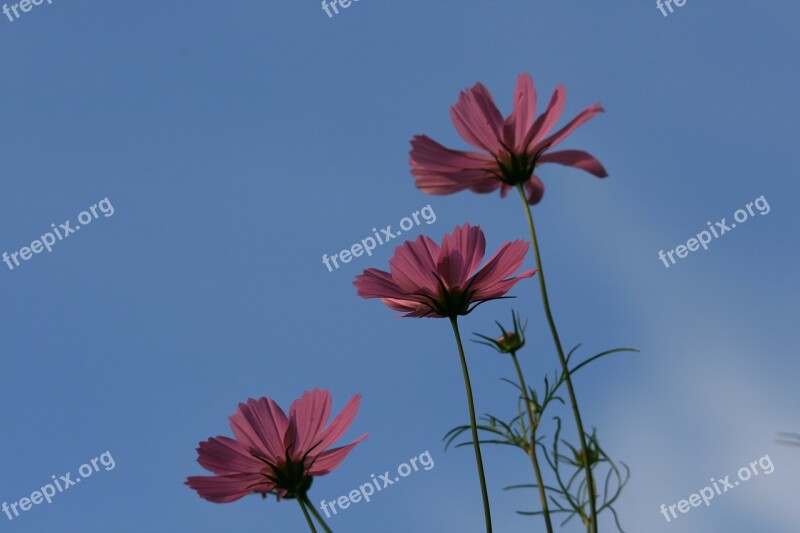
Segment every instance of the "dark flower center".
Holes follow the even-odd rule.
[[[500,173],[498,179],[508,185],[514,186],[527,182],[532,176],[536,163],[537,155],[531,156],[524,152],[520,154],[516,153],[509,147],[503,144],[506,153],[500,156],[494,155]]]
[[[265,477],[279,488],[286,490],[287,494],[283,497],[290,499],[301,497],[306,493],[312,484],[313,478],[306,475],[306,469],[302,461],[298,462],[289,460],[275,465],[269,465],[263,468],[261,472]]]
[[[457,288],[451,288],[444,292],[442,305],[440,306],[442,308],[439,313],[449,317],[468,314],[467,313],[470,303],[469,291],[463,292]]]
[[[471,289],[474,278],[464,287],[448,287],[444,281],[437,273],[433,273],[439,285],[439,293],[436,298],[432,298],[429,307],[437,313],[445,317],[454,318],[460,315],[467,315],[470,311],[470,305],[475,292]]]

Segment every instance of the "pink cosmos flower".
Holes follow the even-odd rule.
[[[486,301],[501,298],[521,279],[533,276],[536,270],[528,270],[515,277],[511,277],[521,267],[529,245],[523,241],[505,242],[481,269],[477,269],[485,255],[485,237],[479,226],[465,224],[443,238],[441,247],[424,235],[397,247],[394,256],[390,261],[390,272],[369,268],[353,282],[362,298],[380,298],[389,308],[406,313],[404,317],[419,317],[452,318],[470,313],[474,307]]]
[[[198,462],[214,476],[190,476],[185,483],[203,498],[216,503],[225,503],[237,500],[250,493],[274,493],[279,498],[304,498],[313,477],[328,474],[341,463],[353,447],[368,435],[363,435],[350,444],[328,450],[349,428],[359,408],[360,395],[355,395],[327,427],[332,401],[328,390],[314,389],[292,403],[288,417],[271,398],[249,399],[246,404],[240,402],[237,412],[228,418],[235,439],[219,436],[200,443],[198,450]]]
[[[462,139],[482,152],[451,150],[424,135],[417,135],[411,140],[410,162],[417,187],[428,194],[443,195],[468,189],[478,193],[488,193],[499,189],[504,198],[510,188],[523,183],[529,204],[536,204],[541,200],[545,187],[535,172],[536,167],[545,163],[556,163],[581,169],[601,178],[606,177],[607,173],[602,164],[588,153],[578,150],[550,151],[577,128],[604,110],[598,103],[587,107],[565,126],[553,134],[548,135],[561,116],[565,103],[565,87],[558,85],[545,112],[534,121],[537,99],[534,83],[530,75],[525,72],[518,77],[512,113],[504,119],[486,88],[480,83],[461,93],[457,102],[450,109],[451,118]]]

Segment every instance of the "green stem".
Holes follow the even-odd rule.
[[[526,198],[524,189],[522,184],[518,184],[517,188],[523,203],[527,217],[536,263],[538,270],[537,274],[545,312],[565,379],[575,422],[581,445],[584,461],[584,467],[587,483],[591,517],[590,516],[589,532],[594,533],[598,532],[595,487],[589,456],[586,437],[575,393],[568,366],[551,311],[545,281],[543,268],[531,210]]]
[[[317,533],[317,531],[305,505],[302,497],[297,497],[297,500],[302,510],[305,517],[310,528],[312,533]]]
[[[543,480],[536,450],[536,424],[531,405],[531,400],[529,396],[528,389],[515,352],[511,351],[511,356],[515,366],[523,394],[530,426],[531,438],[530,446],[531,444],[530,455],[537,482],[539,495],[542,507],[543,515],[548,533],[553,532],[548,504]]]
[[[451,323],[457,344],[462,368],[468,403],[472,437],[478,470],[483,502],[486,527],[487,533],[492,533],[491,515],[482,459],[477,431],[477,427],[472,390],[464,351],[458,326],[456,317],[450,317]]]
[[[305,502],[323,529],[327,533],[332,533],[332,532],[316,509],[311,503],[306,494],[301,497]]]

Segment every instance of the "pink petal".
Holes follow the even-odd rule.
[[[395,249],[395,254],[389,262],[392,280],[406,294],[423,293],[434,295],[439,292],[439,287],[433,274],[436,270],[437,259],[440,253],[439,245],[426,236],[422,235],[413,241],[407,241]]]
[[[432,294],[428,297],[424,296],[425,291],[415,294],[407,293],[399,288],[392,279],[391,274],[377,269],[366,269],[362,275],[357,276],[353,284],[357,288],[358,295],[364,298],[379,298],[389,308],[410,314],[404,316],[424,316],[430,311],[431,298],[436,297]]]
[[[329,391],[316,389],[304,392],[300,398],[292,403],[289,417],[290,421],[287,435],[295,436],[291,442],[284,442],[291,458],[297,460],[313,450],[315,444],[318,440],[321,429],[327,422],[330,415],[332,401]],[[318,454],[322,450],[316,450]]]
[[[472,186],[475,182],[494,178],[490,171],[496,165],[491,157],[480,153],[458,151],[449,149],[426,136],[417,135],[411,141],[410,163],[412,167],[411,173],[415,176],[415,185],[424,192],[437,195],[450,194],[464,190]]]
[[[448,288],[461,286],[480,264],[484,257],[486,244],[484,235],[479,226],[471,226],[466,223],[460,227],[456,227],[452,234],[447,234],[443,239],[440,253],[438,258],[436,271],[441,275]]]
[[[237,412],[229,417],[230,426],[237,441],[249,448],[257,450],[273,461],[285,455],[284,438],[289,424],[286,415],[274,401],[268,398],[260,398],[259,400],[249,399],[247,404],[240,403]]]
[[[480,179],[473,180],[469,186],[470,191],[483,194],[493,192],[502,187],[503,183],[496,176],[487,174],[487,175]]]
[[[362,274],[357,276],[353,284],[357,289],[357,294],[363,298],[402,298],[406,293],[399,288],[393,280],[391,274],[387,272],[373,268],[368,268]]]
[[[530,179],[524,185],[527,195],[528,204],[535,205],[542,199],[544,192],[544,184],[536,175],[532,175]]]
[[[335,443],[338,439],[342,437],[352,423],[356,415],[359,408],[361,395],[356,393],[337,416],[333,420],[330,424],[319,433],[315,451],[320,452]]]
[[[589,120],[599,113],[604,112],[604,110],[600,104],[593,104],[582,111],[570,122],[556,133],[545,139],[538,141],[530,150],[530,154],[536,154],[543,150],[548,150],[554,147],[568,136],[581,125]]]
[[[523,278],[531,277],[535,273],[534,269],[527,271],[514,278],[509,278],[521,267],[528,249],[528,242],[518,241],[506,242],[498,250],[476,274],[470,287],[475,291],[472,300],[481,300],[503,296],[518,281]]]
[[[225,437],[216,437],[200,443],[198,450],[198,463],[206,469],[218,475],[244,473],[259,473],[266,465],[252,456],[238,441]]]
[[[501,297],[507,294],[514,286],[518,282],[523,279],[532,277],[536,271],[532,269],[523,272],[518,276],[505,279],[495,282],[491,287],[487,287],[473,297],[477,300],[488,300]]]
[[[345,446],[329,450],[316,457],[308,471],[308,475],[313,476],[318,476],[327,474],[334,470],[346,457],[355,446],[366,438],[369,434],[364,434],[353,442]]]
[[[449,175],[444,173],[440,173],[417,169],[412,169],[411,173],[415,176],[415,180],[414,184],[418,189],[427,194],[436,195],[449,195],[469,189],[469,184],[475,179],[481,177],[474,171],[465,171],[457,175],[455,174]]]
[[[493,153],[499,152],[502,148],[500,137],[502,131],[503,119],[487,89],[478,82],[473,88],[461,93],[457,102],[450,110],[452,120],[458,132],[466,142],[477,148]]]
[[[253,474],[235,474],[223,476],[194,476],[187,478],[185,484],[197,491],[200,497],[216,503],[227,503],[235,501],[253,492],[260,492],[267,493],[275,487],[263,475]]]
[[[524,185],[526,192],[526,197],[529,204],[533,205],[539,202],[543,196],[544,192],[544,184],[537,175],[532,175],[531,177]],[[510,190],[515,189],[511,185],[503,184],[500,192],[501,198],[505,198]]]
[[[598,177],[603,178],[609,176],[601,163],[595,158],[586,152],[578,150],[564,150],[544,154],[538,159],[537,163],[555,163],[580,169],[588,172]]]
[[[435,312],[430,305],[431,304],[430,300],[420,298],[419,301],[407,300],[401,300],[386,298],[381,301],[392,309],[406,313],[401,317],[417,317],[440,318],[444,316]]]
[[[534,119],[536,110],[537,100],[537,96],[534,83],[531,77],[528,73],[523,73],[518,76],[514,99],[514,107],[513,111],[504,124],[504,133],[506,145],[512,147],[517,152],[522,151],[525,147],[524,143],[526,135]]]
[[[410,162],[413,166],[423,167],[428,170],[446,172],[453,172],[463,170],[483,170],[494,161],[490,156],[475,152],[458,151],[447,148],[434,140],[424,135],[415,135],[411,141]]]
[[[566,98],[566,91],[563,84],[559,84],[553,94],[546,110],[543,114],[538,117],[527,133],[523,146],[527,147],[546,136],[555,125],[562,114]]]

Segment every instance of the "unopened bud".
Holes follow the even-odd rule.
[[[541,407],[533,398],[529,402],[530,407],[531,405],[531,410],[533,414],[539,414]]]
[[[516,352],[524,346],[524,338],[512,332],[507,332],[500,337],[496,342],[501,352],[505,353]]]
[[[588,448],[589,466],[593,465],[598,461],[599,457],[599,453],[597,449]],[[576,462],[581,468],[586,466],[584,458],[583,450],[580,450],[575,453],[575,458]]]

